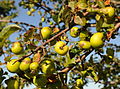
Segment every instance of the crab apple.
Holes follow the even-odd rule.
[[[115,9],[112,7],[104,7],[106,8],[102,8],[101,10],[103,14],[105,14],[109,17],[113,17],[115,14]]]
[[[88,49],[92,46],[91,45],[89,41],[82,41],[78,42],[79,47],[83,49]]]
[[[24,71],[28,70],[31,62],[31,59],[28,57],[24,59],[20,64],[20,67],[19,65],[20,70]]]
[[[51,28],[47,27],[43,27],[41,30],[41,34],[43,38],[44,39],[48,39],[52,33],[52,32]]]
[[[46,61],[43,61],[41,68],[43,73],[48,74],[46,75],[50,75],[54,73],[55,71],[55,66],[53,62],[54,61],[48,60],[44,60]]]
[[[23,48],[20,42],[14,42],[12,46],[11,50],[14,54],[18,54],[22,52],[23,50]]]
[[[58,41],[55,45],[55,50],[58,54],[63,55],[64,55],[68,52],[69,48],[63,41]]]
[[[39,66],[39,63],[37,62],[32,62],[30,65],[30,70],[37,70]]]
[[[79,28],[77,27],[72,27],[70,30],[70,35],[75,38],[78,37],[79,33]]]
[[[100,47],[104,44],[103,39],[102,41],[104,34],[103,36],[103,32],[98,32],[94,34],[93,34],[91,38],[90,39],[90,43],[93,48],[98,48]]]
[[[13,72],[18,72],[19,71],[19,67],[20,63],[19,61],[15,62],[17,59],[12,59],[11,61],[7,62],[7,66],[6,64],[8,70],[10,70],[8,71],[15,73]]]

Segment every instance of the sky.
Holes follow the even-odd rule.
[[[19,11],[19,16],[13,19],[13,21],[25,22],[33,25],[38,26],[40,20],[40,16],[37,14],[37,12],[35,13],[35,16],[29,16],[26,14],[27,10],[21,8],[21,7],[18,8],[18,11]],[[98,87],[100,84],[97,83],[97,84],[91,82],[88,85],[84,87],[84,89],[100,89],[100,87]],[[15,39],[17,35],[17,33],[14,34],[10,36],[10,38],[11,40],[15,41]],[[34,85],[31,85],[31,86],[27,87],[24,88],[24,89],[33,89],[35,87]],[[18,2],[19,0],[16,0],[16,6],[18,6]],[[116,40],[112,40],[117,42]],[[118,38],[120,40],[120,38]],[[119,42],[118,42],[119,43]]]

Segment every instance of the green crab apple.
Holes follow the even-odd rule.
[[[89,41],[82,41],[78,42],[79,47],[83,49],[88,49],[92,46],[91,45]]]
[[[38,87],[44,87],[45,86],[47,82],[47,78],[46,75],[42,74],[38,74],[38,75],[33,77],[33,84]]]
[[[7,89],[19,89],[19,81],[16,79],[11,78],[7,80],[6,79]]]
[[[41,34],[43,38],[44,39],[48,39],[52,33],[52,29],[48,27],[43,27],[41,30]]]
[[[58,54],[63,55],[64,55],[68,52],[69,48],[63,41],[58,41],[55,45],[55,50]]]
[[[91,38],[90,39],[91,46],[94,48],[98,48],[102,46],[104,44],[103,39],[102,41],[104,34],[103,36],[103,32],[98,32],[94,34],[93,34]]]
[[[20,42],[14,42],[12,46],[11,50],[14,54],[18,54],[22,52],[23,48]]]
[[[70,30],[70,35],[75,38],[78,37],[79,33],[79,28],[77,27],[72,27]]]
[[[49,60],[45,60],[45,62],[44,60],[41,66],[42,72],[48,75],[50,75],[54,73],[55,71],[55,66],[53,61]]]
[[[32,62],[30,65],[30,70],[37,70],[39,66],[39,63],[37,62]]]
[[[106,7],[101,9],[102,13],[106,14],[108,17],[113,17],[115,14],[115,9],[112,7]]]
[[[15,73],[13,72],[18,72],[19,71],[19,67],[20,63],[19,61],[15,62],[17,59],[12,59],[11,61],[7,62],[7,65],[6,66],[9,71]]]
[[[23,60],[22,61],[20,64],[19,69],[20,67],[20,70],[24,71],[28,70],[31,62],[31,59],[28,57]]]

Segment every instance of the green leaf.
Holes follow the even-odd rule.
[[[104,2],[105,1],[97,1],[98,6],[101,7],[105,7]]]
[[[70,22],[71,22],[73,18],[72,17],[71,8],[63,6],[60,11],[58,15],[58,21],[57,19],[58,23],[62,21],[65,22],[65,26],[68,27]]]
[[[114,27],[114,24],[107,24],[105,21],[102,25],[102,27],[103,27],[106,28],[104,27],[110,28]]]
[[[84,9],[88,6],[87,5],[86,3],[81,3],[80,1],[76,3],[75,8]]]
[[[70,1],[68,4],[69,8],[70,7],[72,11],[73,12],[75,8],[75,5],[76,1]]]
[[[64,11],[65,7],[63,6],[60,11],[58,15],[57,22],[58,20],[58,24],[62,19],[63,21],[62,15]]]
[[[17,16],[16,12],[15,14],[10,15],[12,16],[7,16],[1,19],[0,20],[9,20]],[[1,22],[0,25],[0,31],[5,25],[6,27],[7,22]]]
[[[107,48],[106,52],[108,56],[113,58],[114,56],[114,50],[111,48]]]
[[[99,17],[101,18],[96,22],[96,27],[97,31],[101,31],[101,27],[102,27],[104,21],[103,17]]]
[[[11,25],[7,25],[9,26],[4,27],[0,33],[0,48],[2,48],[2,46],[3,46],[5,41],[10,35],[18,30],[21,30],[21,27],[17,25],[13,24]]]

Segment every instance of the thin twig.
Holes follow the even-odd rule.
[[[36,28],[40,28],[33,25],[27,23],[14,21],[10,20],[0,20],[0,22],[4,22],[11,23],[19,24],[23,24],[27,26],[30,26]]]
[[[91,50],[87,52],[83,55],[82,54],[81,58],[78,58],[75,62],[76,64],[83,61],[93,50],[92,48]],[[70,71],[75,65],[69,67],[67,67],[60,71],[58,72],[61,73],[66,73]]]

